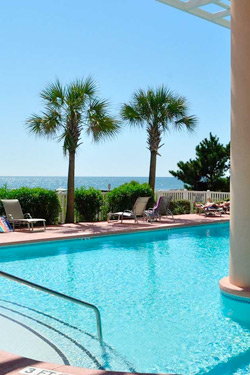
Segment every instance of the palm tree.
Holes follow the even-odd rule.
[[[67,202],[66,223],[74,223],[74,188],[75,166],[75,159],[76,151],[81,144],[81,136],[83,132],[87,135],[92,136],[94,141],[98,141],[106,137],[113,137],[119,131],[119,125],[118,121],[108,114],[108,101],[97,98],[97,88],[95,83],[90,77],[84,80],[77,80],[63,87],[57,79],[55,83],[51,83],[39,94],[43,101],[45,110],[39,115],[33,114],[27,121],[28,128],[33,133],[40,136],[51,137],[63,142],[63,153],[69,157]]]
[[[123,104],[121,110],[121,116],[123,120],[128,121],[129,125],[136,126],[145,127],[147,134],[147,142],[151,155],[150,159],[149,180],[149,184],[154,192],[155,187],[156,163],[157,154],[160,156],[159,149],[163,146],[162,142],[162,138],[165,133],[169,131],[170,125],[179,130],[185,127],[190,131],[194,130],[197,120],[195,116],[187,116],[188,106],[185,98],[174,93],[164,86],[162,86],[157,89],[139,90],[134,93],[131,102],[128,104]]]

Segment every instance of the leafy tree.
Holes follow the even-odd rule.
[[[33,114],[27,121],[28,128],[33,133],[40,136],[51,137],[63,142],[63,153],[69,157],[68,178],[67,207],[66,222],[70,223],[74,222],[74,195],[75,159],[76,151],[81,144],[81,137],[83,133],[92,137],[96,142],[106,137],[113,137],[119,129],[118,123],[108,112],[108,101],[97,98],[97,86],[91,78],[83,80],[77,80],[63,87],[59,80],[54,83],[50,83],[40,94],[44,104],[44,110],[41,115]]]
[[[229,191],[229,177],[226,176],[226,172],[230,169],[230,143],[225,146],[219,142],[219,138],[210,133],[209,138],[205,138],[196,148],[196,157],[193,161],[192,159],[186,162],[181,161],[177,163],[179,170],[175,171],[169,171],[172,175],[185,183],[185,188],[193,190],[198,190]]]
[[[184,127],[188,130],[193,131],[197,121],[195,117],[187,115],[188,110],[188,106],[185,98],[174,93],[164,86],[162,86],[156,89],[150,88],[145,91],[140,89],[134,93],[131,102],[128,104],[123,104],[121,110],[121,117],[133,126],[145,127],[147,134],[147,144],[151,154],[149,174],[149,184],[154,192],[155,187],[156,165],[156,159],[159,154],[159,149],[163,146],[162,141],[163,136],[169,131],[170,126],[171,126],[179,130]]]
[[[153,204],[154,200],[154,196],[152,190],[148,184],[146,183],[141,184],[135,181],[131,181],[131,182],[123,184],[118,187],[107,193],[106,197],[108,205],[109,212],[122,211],[128,209],[132,209],[135,202],[138,197],[150,197],[151,205]]]

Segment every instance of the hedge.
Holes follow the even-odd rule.
[[[41,188],[32,188],[24,187],[17,189],[10,190],[5,186],[0,189],[0,199],[18,199],[21,205],[23,213],[30,213],[32,217],[37,218],[42,218],[46,219],[46,224],[56,224],[58,221],[58,217],[60,210],[60,205],[57,194],[55,191],[45,189]],[[0,203],[0,215],[5,215],[5,212],[1,200]]]
[[[176,201],[171,201],[169,207],[173,214],[175,215],[186,214],[190,214],[190,202],[187,200],[178,200]]]
[[[131,181],[130,183],[126,183],[118,187],[107,193],[106,198],[109,213],[110,212],[123,211],[127,209],[132,209],[135,202],[138,197],[145,197],[147,196],[151,198],[149,201],[149,206],[152,206],[153,202],[153,192],[149,185],[146,183],[141,184],[135,181]]]
[[[97,190],[92,187],[91,187],[87,189],[84,187],[80,187],[82,188],[76,188],[75,193],[75,206],[77,213],[79,216],[80,221],[98,221],[99,217],[99,213],[103,204],[104,200],[103,196],[100,190]]]
[[[112,212],[121,211],[132,208],[137,198],[141,196],[150,196],[148,206],[153,207],[153,191],[147,183],[141,184],[135,181],[131,181],[118,187],[107,193],[105,199],[101,191],[91,188],[87,189],[83,187],[75,189],[75,204],[76,212],[81,221],[98,221],[101,214],[101,220],[105,220],[108,212]],[[19,199],[24,214],[28,212],[34,217],[46,219],[47,224],[56,224],[58,221],[58,216],[61,208],[56,191],[39,188],[29,188],[25,187],[11,190],[5,186],[0,188],[0,199]],[[190,202],[186,200],[179,200],[170,202],[170,209],[174,215],[181,214],[190,214]],[[2,204],[0,200],[0,215],[6,215]]]

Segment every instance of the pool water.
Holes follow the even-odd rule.
[[[96,338],[95,316],[91,311],[6,280],[1,280],[0,309],[5,315],[14,314],[21,320],[48,336],[51,341],[55,340],[67,357],[70,365],[125,371],[173,373],[182,374],[248,374],[250,370],[250,331],[224,315],[222,299],[218,284],[219,280],[228,274],[229,238],[229,224],[218,224],[213,225],[100,237],[87,240],[72,240],[6,247],[0,248],[1,270],[97,305],[100,309],[106,350],[104,354]],[[80,346],[84,347],[85,356],[79,352]],[[60,337],[60,331],[65,333]],[[76,341],[79,345],[74,347]],[[52,330],[47,326],[53,326]]]

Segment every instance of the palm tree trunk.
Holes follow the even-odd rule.
[[[156,159],[157,155],[156,151],[151,151],[150,163],[149,178],[149,184],[153,191],[153,194],[155,189],[155,185],[156,167]]]
[[[73,151],[72,153],[72,150],[69,154],[69,165],[68,172],[67,201],[67,207],[65,223],[74,223],[74,205],[75,189],[74,185],[75,175],[75,152]]]

